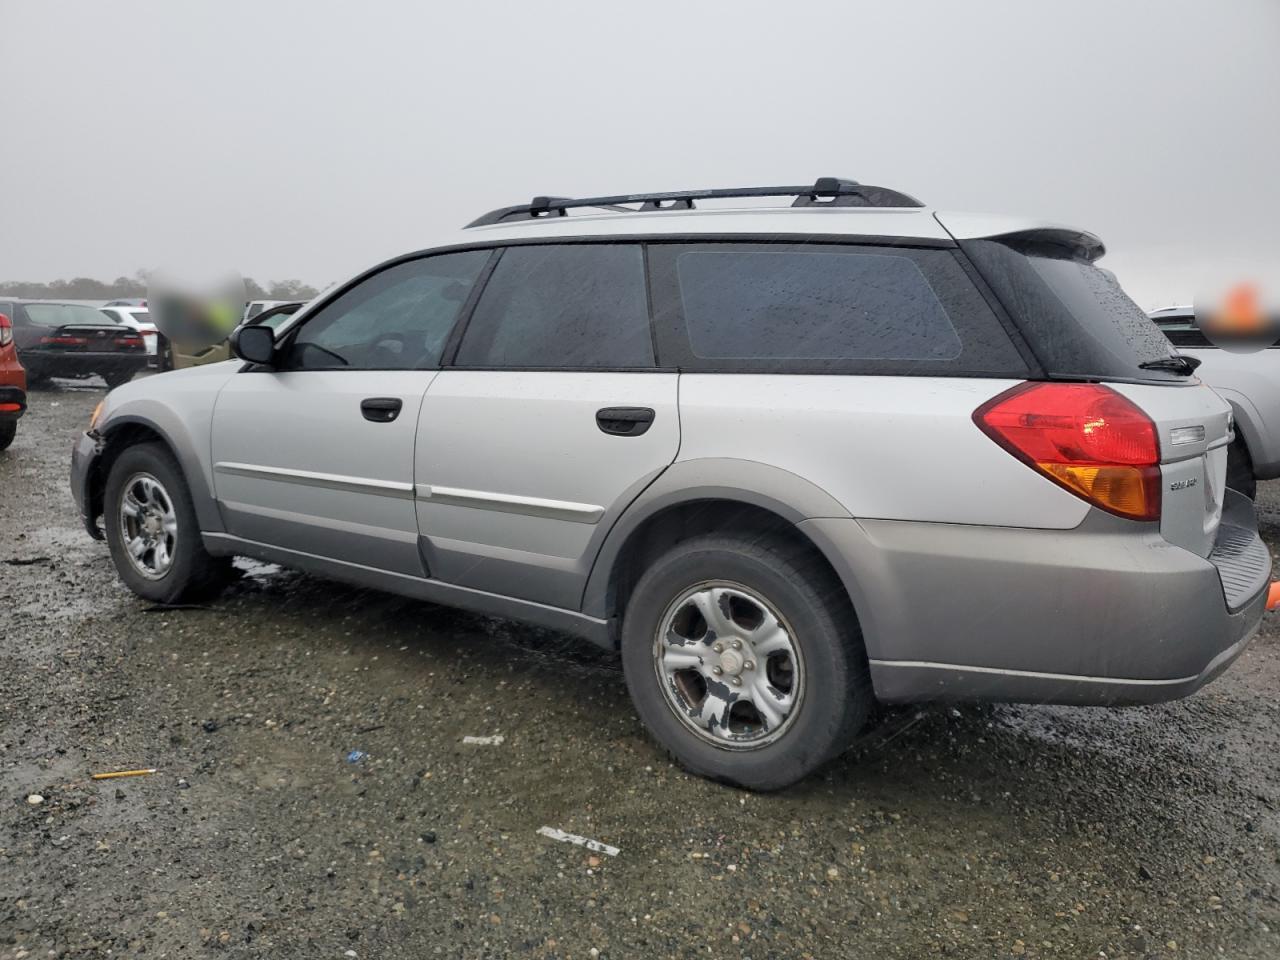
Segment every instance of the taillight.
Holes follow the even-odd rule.
[[[87,344],[88,340],[84,338],[65,335],[59,336],[49,336],[41,337],[40,344],[47,345],[82,346]]]
[[[989,400],[973,413],[974,423],[1001,447],[1054,482],[1092,504],[1117,515],[1137,520],[1156,520],[1160,518],[1161,496],[1158,437],[1154,423],[1138,406],[1110,388],[1096,384],[1028,382],[1019,385]]]
[[[144,346],[144,341],[138,336],[127,336],[114,339],[115,345],[125,347],[140,347]]]
[[[4,314],[0,314],[0,347],[6,346],[13,342],[12,325],[10,318]]]

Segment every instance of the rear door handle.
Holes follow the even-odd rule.
[[[398,416],[402,408],[402,400],[398,398],[369,398],[362,401],[360,405],[363,417],[371,422],[386,423],[394,421]]]
[[[596,422],[603,433],[616,436],[640,436],[648,430],[655,418],[655,412],[652,408],[638,407],[607,407],[599,410],[596,415]]]

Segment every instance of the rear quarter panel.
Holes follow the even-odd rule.
[[[1003,379],[751,374],[685,374],[680,385],[682,444],[677,462],[714,457],[755,461],[799,475],[828,494],[855,518],[1067,529],[1080,525],[1090,507],[1016,460],[978,430],[971,413],[987,400],[1021,381]]]

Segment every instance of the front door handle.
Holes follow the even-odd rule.
[[[644,434],[650,427],[655,417],[655,412],[652,408],[636,407],[607,407],[599,410],[596,415],[596,422],[603,433],[616,436],[638,436]]]
[[[360,405],[362,414],[369,421],[380,423],[386,423],[394,421],[398,416],[402,408],[402,400],[398,398],[387,398],[369,398],[362,401]]]

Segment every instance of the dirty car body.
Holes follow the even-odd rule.
[[[377,266],[305,307],[274,333],[242,326],[232,338],[238,358],[113,390],[73,453],[72,490],[92,535],[109,539],[121,576],[144,597],[172,601],[186,588],[169,570],[211,568],[230,555],[254,556],[349,582],[569,631],[621,652],[629,690],[649,730],[691,770],[754,788],[782,787],[848,746],[874,700],[980,699],[1088,704],[1149,703],[1191,694],[1241,653],[1262,619],[1271,567],[1248,500],[1224,488],[1231,408],[1188,371],[1153,325],[1094,265],[1103,245],[1091,234],[1036,222],[938,213],[895,191],[826,179],[811,187],[535,202],[491,213],[443,244]],[[791,192],[791,208],[699,209],[700,202]]]

